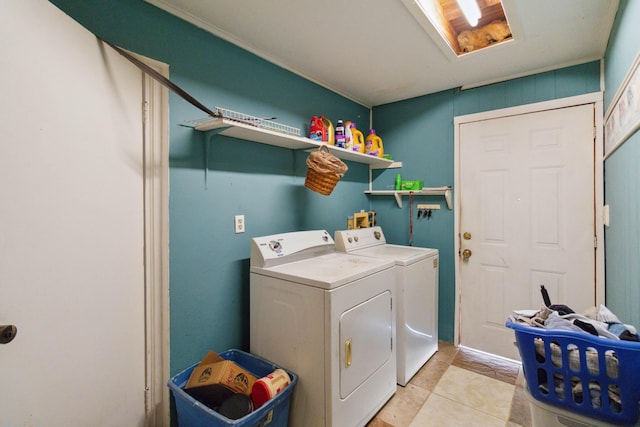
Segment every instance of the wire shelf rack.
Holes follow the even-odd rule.
[[[216,116],[195,120],[186,121],[191,125],[196,126],[208,123],[209,121],[221,118],[257,127],[290,135],[299,136],[301,135],[301,129],[279,123],[274,121],[275,117],[271,118],[257,117],[220,107],[215,107]]]

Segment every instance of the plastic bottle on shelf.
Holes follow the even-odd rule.
[[[320,119],[325,126],[326,128],[326,140],[322,140],[325,142],[329,145],[334,145],[335,141],[334,136],[334,127],[331,121],[327,118],[323,116],[320,116]]]
[[[382,157],[384,153],[383,145],[382,143],[382,139],[375,133],[375,129],[370,129],[369,134],[366,139],[365,146],[365,153],[373,156]]]
[[[326,126],[321,117],[316,116],[312,116],[310,123],[310,129],[309,134],[309,138],[317,142],[327,141],[327,130]]]
[[[364,137],[361,131],[358,130],[355,123],[351,123],[350,125],[353,143],[352,150],[357,152],[364,153],[365,151],[365,144]]]
[[[335,127],[335,145],[336,147],[345,148],[346,143],[345,132],[344,124],[342,120],[338,120],[338,121]]]
[[[344,124],[345,142],[345,148],[349,150],[353,150],[353,137],[352,130],[351,125],[352,127],[352,122],[348,121],[347,120]]]

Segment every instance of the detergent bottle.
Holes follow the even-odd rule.
[[[310,123],[309,138],[317,142],[327,141],[327,129],[324,123],[319,116],[312,116]]]
[[[373,156],[382,157],[384,153],[382,139],[375,133],[375,129],[370,129],[369,134],[366,139],[365,148],[365,153]]]
[[[357,152],[364,153],[365,151],[365,144],[364,137],[361,131],[358,130],[355,123],[351,123],[350,125],[353,143],[352,150]]]
[[[352,122],[348,121],[345,121],[344,125],[345,141],[345,148],[349,150],[353,150],[353,136],[351,128]]]
[[[335,142],[334,129],[332,122],[327,118],[323,116],[320,116],[320,120],[322,121],[326,128],[326,139],[322,141],[327,142],[328,145],[334,145]]]
[[[344,124],[342,120],[338,120],[338,121],[335,128],[335,146],[341,148],[345,148],[346,143],[345,130]]]

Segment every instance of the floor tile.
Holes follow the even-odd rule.
[[[508,420],[512,399],[514,394],[515,386],[493,378],[454,366],[450,366],[439,381],[433,393],[444,397],[497,418],[503,420],[503,423]]]
[[[416,386],[429,391],[433,390],[444,373],[450,365],[450,363],[439,360],[435,358],[432,358],[418,371],[410,381],[409,384]]]
[[[436,426],[441,427],[472,426],[531,427],[531,415],[529,405],[524,392],[525,383],[522,368],[520,364],[468,349],[455,347],[452,343],[439,342],[439,350],[419,371],[405,387],[397,386],[397,392],[366,426],[369,427],[423,427]]]
[[[438,351],[434,354],[430,360],[437,360],[442,361],[447,363],[451,363],[457,354],[459,349],[451,343],[442,341],[438,341]]]
[[[465,405],[435,394],[431,394],[409,427],[505,427],[505,421],[489,415]]]
[[[377,415],[380,420],[394,427],[408,427],[429,396],[430,392],[426,390],[408,383],[406,387],[398,386],[397,392],[385,406]]]
[[[394,425],[387,423],[379,418],[377,415],[376,417],[367,424],[367,427],[398,427]]]
[[[530,406],[526,398],[523,387],[516,385],[513,398],[509,417],[509,421],[522,426],[531,426],[532,423]]]

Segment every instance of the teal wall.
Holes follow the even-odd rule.
[[[249,349],[248,320],[249,247],[250,237],[303,229],[344,229],[347,216],[362,209],[373,209],[390,242],[407,245],[409,232],[408,198],[400,210],[392,197],[366,197],[362,192],[368,188],[368,166],[349,162],[349,171],[329,198],[303,188],[306,153],[221,137],[213,138],[209,155],[208,184],[205,188],[204,148],[209,136],[180,125],[186,120],[203,117],[203,113],[171,93],[170,100],[170,314],[171,329],[170,368],[172,375],[197,360],[209,349],[220,351],[230,348]],[[324,113],[335,121],[340,118],[356,121],[361,129],[367,129],[369,110],[284,70],[188,24],[140,0],[55,0],[51,1],[97,35],[127,49],[170,64],[171,79],[209,107],[220,106],[259,116],[276,116],[279,122],[307,130],[310,116]],[[453,122],[454,116],[599,91],[599,62],[595,62],[465,91],[454,89],[373,108],[375,128],[383,138],[386,151],[402,162],[404,168],[374,173],[374,189],[385,189],[393,185],[396,172],[408,179],[423,179],[427,186],[453,185]],[[440,338],[452,342],[454,322],[454,255],[453,211],[447,210],[441,197],[429,196],[415,200],[421,203],[440,203],[444,207],[429,220],[421,219],[414,222],[413,245],[440,249]],[[233,231],[233,216],[244,213],[247,233],[235,235]]]
[[[171,93],[170,98],[170,207],[170,372],[174,374],[198,360],[210,349],[221,351],[231,348],[249,349],[249,250],[251,237],[304,229],[326,229],[332,232],[345,228],[348,215],[370,206],[364,192],[368,185],[368,166],[350,162],[348,173],[330,196],[322,196],[303,187],[307,153],[216,136],[210,144],[208,185],[205,189],[204,148],[208,135],[180,125],[186,120],[201,118],[207,115]],[[97,35],[127,49],[169,64],[171,79],[207,106],[220,106],[258,116],[276,116],[278,122],[302,128],[306,134],[311,115],[323,114],[333,120],[348,119],[360,124],[362,128],[368,126],[369,110],[261,59],[139,0],[54,0],[55,4]],[[245,214],[246,234],[234,234],[233,227],[235,214]]]
[[[606,303],[624,322],[640,326],[640,311],[637,306],[640,301],[640,197],[640,133],[635,133],[618,149],[605,160],[605,203],[610,206],[610,227],[605,229],[606,252]],[[605,110],[609,107],[614,97],[640,50],[640,28],[637,23],[640,18],[640,1],[621,0],[618,12],[605,58]]]
[[[375,175],[374,188],[381,190],[393,185],[395,174],[399,173],[406,179],[422,179],[427,187],[453,186],[454,174],[454,130],[453,121],[456,116],[596,92],[600,91],[600,61],[589,63],[464,91],[453,89],[434,94],[375,107],[373,111],[373,121],[377,130],[384,138],[385,151],[404,162],[402,169],[383,171]],[[416,219],[414,210],[413,242],[415,246],[435,247],[440,250],[439,333],[441,340],[454,341],[455,291],[455,263],[454,217],[453,210],[447,210],[443,197],[429,196],[416,197],[416,203],[440,203],[443,209],[435,212],[431,219]],[[394,243],[405,244],[409,243],[409,205],[406,196],[402,209],[398,209],[394,199],[377,197],[372,202],[388,239]]]

